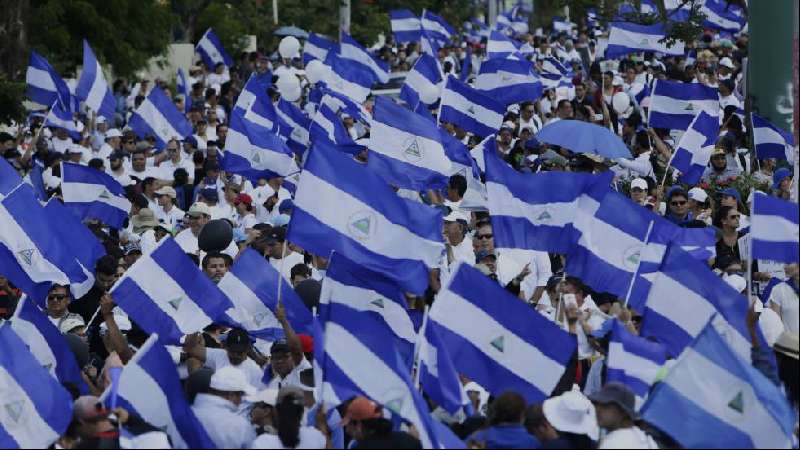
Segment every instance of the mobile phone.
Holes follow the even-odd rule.
[[[601,121],[605,118],[604,117],[602,113],[599,113],[594,115],[594,120],[597,121]]]
[[[563,297],[564,304],[566,308],[573,306],[577,308],[578,306],[577,304],[577,300],[575,294],[564,294]]]

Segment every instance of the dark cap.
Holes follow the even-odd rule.
[[[486,250],[481,250],[476,253],[476,262],[481,263],[479,262],[488,257],[492,257],[496,260],[497,260],[497,256],[492,252],[490,252]]]
[[[273,355],[289,353],[291,352],[288,342],[282,339],[273,343],[273,344],[270,350],[270,354]]]
[[[265,235],[265,239],[269,242],[281,242],[281,243],[285,241],[286,231],[285,227],[274,227],[269,230],[269,232]]]
[[[218,201],[219,197],[219,195],[217,189],[213,188],[207,188],[202,190],[201,189],[200,195],[201,195],[203,199],[211,201]]]
[[[234,328],[228,334],[225,343],[225,348],[235,352],[241,353],[249,351],[251,343],[248,333],[242,329]]]
[[[637,415],[635,409],[635,395],[629,387],[619,382],[609,382],[601,390],[594,394],[588,397],[594,403],[606,405],[613,404],[617,406],[632,419],[636,419]]]
[[[114,151],[109,157],[110,160],[117,160],[124,159],[125,155],[124,152],[118,151]]]

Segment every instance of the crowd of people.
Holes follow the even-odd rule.
[[[1,154],[23,177],[39,164],[47,197],[61,198],[61,162],[77,163],[107,173],[123,187],[132,206],[126,226],[118,231],[94,219],[84,222],[106,250],[95,268],[96,284],[83,298],[73,298],[69,286],[52,285],[43,311],[69,342],[91,395],[81,397],[72,385],[75,401],[73,423],[55,445],[61,448],[113,448],[121,443],[120,424],[155,448],[171,446],[165,433],[125,409],[108,410],[99,397],[110,385],[109,369],[126,366],[149,336],[115,304],[110,289],[126,272],[168,236],[173,238],[215,284],[221,282],[243,248],[254,249],[272,264],[311,310],[317,306],[327,266],[326,255],[314,255],[286,240],[293,209],[293,191],[283,178],[253,180],[222,170],[230,116],[244,85],[252,74],[295,75],[305,92],[295,104],[308,114],[315,113],[301,57],[286,59],[266,49],[240,55],[232,67],[195,65],[189,71],[190,98],[177,94],[170,80],[117,80],[112,84],[116,107],[113,120],[86,113],[73,118],[81,137],[77,139],[62,128],[43,127],[44,114],[32,114],[30,121],[0,133]],[[540,68],[546,57],[555,57],[574,72],[569,89],[547,88],[539,101],[510,105],[496,136],[498,155],[519,172],[565,171],[614,174],[614,187],[633,201],[682,227],[713,227],[717,235],[716,256],[707,262],[721,278],[756,302],[748,323],[754,335],[759,327],[779,363],[777,379],[796,411],[798,406],[798,265],[761,260],[751,262],[744,249],[752,200],[741,184],[783,199],[796,199],[796,186],[786,160],[758,159],[748,146],[748,131],[738,113],[742,106],[743,61],[747,56],[747,33],[726,36],[709,29],[695,42],[696,58],[644,54],[606,61],[598,53],[595,31],[582,22],[572,30],[522,33],[516,38],[534,50],[528,57]],[[431,412],[471,448],[652,448],[677,446],[677,440],[640,420],[635,395],[626,384],[605,382],[604,359],[608,352],[608,338],[601,333],[607,321],[617,319],[637,335],[642,312],[627,308],[621,299],[564,274],[565,256],[531,251],[523,256],[496,250],[490,214],[461,206],[470,186],[464,175],[453,175],[447,188],[438,192],[398,191],[403,197],[444,210],[443,234],[447,249],[424,297],[409,296],[409,308],[418,314],[433,301],[454,268],[461,263],[474,265],[532,308],[583,339],[582,347],[551,397],[540,404],[530,404],[512,390],[495,396],[464,376],[462,381],[471,409],[453,417],[430,402]],[[417,429],[393,422],[386,408],[365,397],[350,398],[342,405],[324,405],[315,395],[312,336],[295,333],[281,304],[275,312],[285,338],[270,343],[256,342],[246,331],[214,324],[198,335],[189,335],[174,357],[192,410],[216,446],[229,448],[422,448]],[[697,187],[678,184],[669,163],[680,135],[647,125],[648,101],[638,102],[636,95],[657,79],[700,83],[719,89],[722,127],[710,163]],[[546,145],[534,138],[543,127],[561,120],[581,120],[608,127],[627,144],[633,157],[612,160]],[[127,122],[154,85],[162,88],[191,123],[194,135],[184,140],[172,140],[159,152],[152,137],[136,135]],[[485,57],[487,41],[462,35],[440,49],[438,56],[443,72],[474,79]],[[422,53],[419,43],[396,43],[390,36],[374,52],[397,73],[408,72]],[[228,220],[234,237],[222,252],[203,252],[198,238],[209,221]],[[23,293],[0,273],[0,319],[11,320]],[[369,135],[369,124],[350,116],[339,117],[354,141]],[[472,149],[483,139],[447,122],[442,127]],[[611,102],[619,92],[627,94],[629,106],[620,112]],[[564,294],[577,300],[570,308],[559,307]],[[277,102],[281,93],[270,87],[269,95]],[[370,112],[372,97],[362,105]]]

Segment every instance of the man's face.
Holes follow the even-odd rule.
[[[158,204],[163,208],[167,207],[170,204],[172,200],[170,196],[165,195],[161,195],[159,196],[158,197]]]
[[[110,167],[112,171],[116,171],[121,169],[123,164],[122,159],[118,158],[116,159],[112,159],[110,162]]]
[[[521,111],[521,116],[525,121],[529,121],[532,117],[535,111],[535,109],[533,105],[529,105]]]
[[[512,136],[511,132],[507,130],[503,130],[500,134],[500,142],[504,144],[505,145],[510,145],[512,141]]]
[[[198,235],[207,222],[211,219],[207,216],[203,215],[189,215],[189,225],[191,230],[193,234]]]
[[[242,352],[238,352],[228,348],[226,348],[226,352],[230,363],[234,366],[239,366],[247,360],[248,356],[248,351],[246,350]]]
[[[126,152],[131,153],[135,150],[135,141],[133,138],[129,138],[124,141],[123,142],[123,148]]]
[[[227,136],[228,128],[227,126],[219,126],[217,130],[218,141],[221,142],[225,142]]]
[[[485,225],[480,227],[475,235],[474,246],[476,251],[483,250],[490,252],[494,252],[494,246],[492,228],[490,225]]]
[[[70,301],[70,296],[68,290],[63,287],[56,287],[49,292],[47,299],[47,312],[52,317],[61,317],[67,313],[67,308]]]
[[[644,201],[646,193],[643,189],[642,189],[638,187],[631,189],[631,199],[635,202],[641,205]]]
[[[205,271],[206,274],[215,284],[220,282],[223,277],[227,274],[228,268],[224,258],[211,258]]]
[[[561,119],[568,119],[572,118],[574,114],[571,102],[562,102],[561,106],[558,109],[558,114]]]
[[[166,149],[168,156],[176,163],[179,159],[180,155],[179,148],[177,142],[173,141],[172,141],[167,145]]]
[[[96,275],[96,283],[97,287],[104,292],[108,292],[112,287],[118,278],[116,275],[108,275],[98,271]]]
[[[738,206],[738,202],[736,198],[732,196],[728,195],[723,195],[720,204],[722,206],[728,206],[733,208],[737,208]]]
[[[292,356],[289,352],[280,352],[271,355],[271,364],[273,369],[278,375],[282,377],[286,377],[294,368],[294,364]]]
[[[681,195],[674,195],[671,199],[669,205],[670,211],[674,214],[679,217],[684,217],[688,212],[689,207],[688,200],[685,196]]]
[[[624,420],[625,416],[620,409],[620,408],[613,404],[607,405],[596,403],[595,408],[598,424],[601,428],[610,429],[614,429]]]
[[[584,85],[580,84],[575,87],[575,89],[576,97],[581,98],[583,98],[585,96],[586,92]]]
[[[134,154],[131,160],[133,170],[137,172],[142,172],[146,170],[146,159],[143,153]]]
[[[714,169],[721,171],[726,169],[727,165],[727,160],[725,155],[715,155],[711,158],[711,162]]]
[[[730,210],[727,215],[723,221],[723,225],[728,228],[735,230],[739,228],[741,215],[737,210]]]
[[[460,244],[463,239],[463,225],[458,222],[445,222],[444,227],[444,231],[447,236],[450,243],[454,245]]]
[[[283,247],[283,243],[276,240],[270,240],[267,244],[267,252],[269,257],[273,259],[281,259]]]

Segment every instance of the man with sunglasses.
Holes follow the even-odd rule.
[[[681,186],[674,186],[669,191],[667,197],[667,213],[664,217],[668,220],[679,225],[693,221],[693,215],[690,209],[688,193]]]
[[[68,286],[53,285],[48,293],[46,310],[48,317],[53,324],[58,328],[61,333],[67,333],[75,328],[85,326],[85,323],[81,315],[69,312],[68,308],[71,301],[71,297]]]

